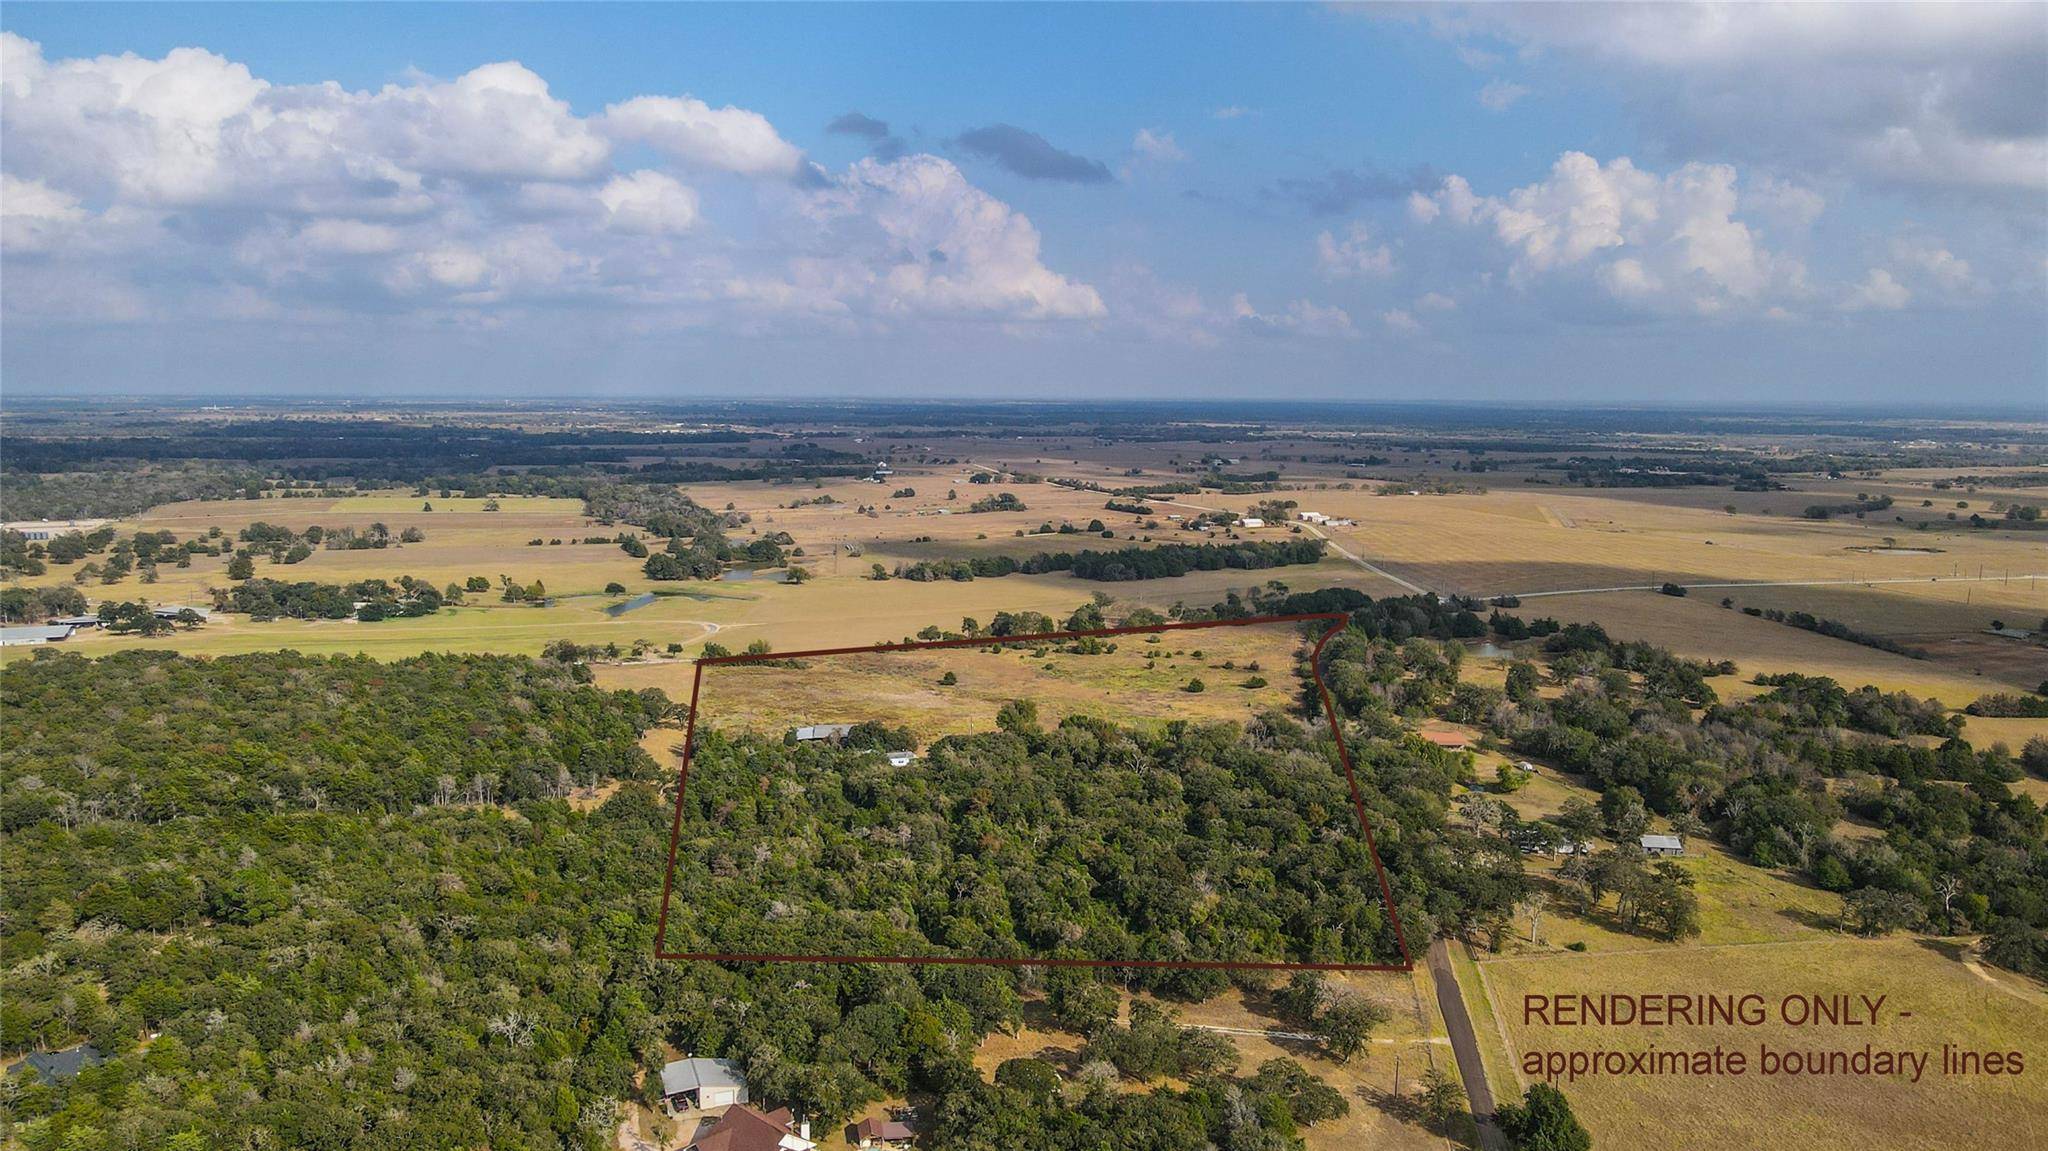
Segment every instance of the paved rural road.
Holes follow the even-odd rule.
[[[1478,1129],[1480,1144],[1485,1151],[1506,1151],[1506,1140],[1494,1121],[1495,1104],[1486,1078],[1475,1030],[1464,1003],[1450,959],[1447,942],[1439,937],[1429,946],[1428,959],[1439,1005]]]
[[[1989,583],[2048,578],[2046,574],[2028,573],[1990,576],[1847,578],[1781,581],[1700,582],[1681,585],[1689,589],[1725,589],[1783,587],[1856,586],[1934,583]],[[1662,584],[1646,584],[1504,593],[1522,599],[1558,596],[1658,590]],[[1497,598],[1492,595],[1481,599]]]

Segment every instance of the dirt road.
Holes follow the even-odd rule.
[[[1438,1001],[1473,1115],[1477,1123],[1480,1144],[1484,1151],[1506,1151],[1506,1139],[1494,1122],[1495,1103],[1486,1077],[1475,1030],[1461,994],[1446,942],[1440,938],[1432,942],[1427,957]]]

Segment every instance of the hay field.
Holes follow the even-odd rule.
[[[1511,1063],[1530,1050],[1696,1049],[1720,1044],[1754,1053],[1762,1042],[1775,1048],[1910,1049],[1934,1052],[1927,1075],[1917,1084],[1898,1078],[1687,1078],[1584,1079],[1562,1086],[1599,1146],[1874,1148],[1929,1151],[1966,1146],[2039,1146],[2048,1136],[2048,1083],[2033,1064],[2045,1056],[2039,1039],[2048,1033],[2048,996],[2039,985],[1957,961],[1957,946],[1936,940],[1829,937],[1750,945],[1658,947],[1600,953],[1480,958],[1478,967],[1509,1038]],[[1886,1017],[1879,1025],[1859,1028],[1795,1028],[1775,1019],[1761,1027],[1564,1028],[1524,1022],[1521,1006],[1524,994],[1753,992],[1773,1004],[1788,994],[1887,995]],[[1978,1049],[2023,1051],[2030,1065],[2023,1076],[1944,1077],[1937,1072],[1943,1043]]]
[[[1299,701],[1293,666],[1303,643],[1296,627],[1279,625],[1194,630],[1159,634],[1115,637],[1113,652],[1085,655],[1010,649],[954,648],[811,658],[798,668],[738,664],[706,668],[701,703],[703,720],[724,728],[778,733],[801,724],[872,721],[907,726],[925,743],[944,735],[993,730],[996,710],[1012,699],[1036,702],[1042,723],[1050,727],[1067,715],[1087,715],[1155,729],[1174,719],[1243,721],[1266,709],[1292,710]],[[603,669],[598,678],[607,686],[639,685],[638,668]],[[1183,690],[1195,678],[1205,685],[1199,694]],[[959,683],[944,687],[938,681],[950,671]],[[654,671],[666,681],[686,672]]]
[[[1205,606],[1273,580],[1303,589],[1374,579],[1342,560],[1264,571],[1200,572],[1180,578],[1111,585],[1052,575],[937,583],[867,579],[873,560],[962,554],[984,530],[992,536],[1062,518],[1061,508],[1086,520],[1101,513],[1102,498],[1049,485],[958,485],[963,502],[1001,490],[1023,491],[1029,512],[918,516],[947,503],[936,479],[911,474],[901,482],[931,493],[870,518],[853,510],[862,501],[887,501],[888,489],[853,481],[822,485],[699,485],[693,492],[702,504],[749,512],[754,522],[732,533],[736,542],[783,529],[806,552],[799,561],[817,578],[798,587],[765,580],[660,582],[647,580],[639,562],[613,545],[565,542],[618,532],[583,517],[579,500],[500,496],[500,512],[482,512],[482,500],[421,498],[399,492],[334,499],[230,500],[169,504],[116,526],[118,531],[171,530],[184,540],[218,528],[230,538],[253,521],[324,527],[418,526],[427,534],[418,544],[352,551],[323,550],[292,566],[257,560],[259,577],[337,583],[411,575],[445,586],[477,575],[542,583],[555,602],[547,607],[501,604],[495,591],[472,594],[469,605],[422,618],[361,624],[350,621],[251,621],[222,615],[197,632],[152,640],[81,632],[66,649],[94,655],[126,646],[151,646],[209,655],[284,648],[395,658],[424,651],[493,651],[532,654],[558,638],[586,644],[683,643],[691,651],[717,629],[736,632],[724,641],[735,650],[758,638],[784,649],[899,641],[932,624],[956,629],[965,615],[986,620],[999,610],[1039,610],[1063,619],[1098,589],[1127,604]],[[84,584],[88,598],[208,605],[212,588],[227,586],[228,557],[198,557],[188,570],[162,565],[158,583]],[[1063,550],[1124,543],[1076,535],[1002,536],[999,545],[1013,551]],[[616,581],[632,593],[665,592],[657,604],[620,616],[606,615],[603,587]],[[77,568],[56,565],[25,586],[64,584]],[[829,493],[844,502],[789,510],[776,505]],[[535,538],[566,540],[561,546],[527,546]],[[872,557],[850,555],[854,547],[881,549]],[[910,543],[924,533],[948,543]],[[21,658],[27,649],[9,648],[0,658]]]
[[[1792,672],[1830,676],[1851,687],[1868,684],[1937,699],[1958,709],[1986,693],[2033,684],[1996,677],[1989,668],[1980,676],[1966,665],[1939,660],[1916,660],[1720,608],[1716,601],[1698,595],[1678,599],[1647,592],[1621,592],[1526,601],[1518,614],[1526,617],[1551,616],[1563,622],[1598,622],[1616,637],[1650,642],[1691,658],[1733,659],[1743,680],[1761,672]],[[1735,690],[1729,678],[1713,680],[1716,691]]]
[[[317,548],[307,560],[289,566],[258,558],[256,575],[280,580],[337,583],[412,575],[442,586],[481,574],[496,586],[500,573],[527,585],[539,580],[554,596],[599,593],[613,580],[634,588],[646,584],[638,562],[614,545],[573,543],[587,536],[615,536],[618,527],[600,527],[583,515],[581,501],[539,497],[499,497],[499,512],[483,512],[481,500],[419,498],[408,495],[378,495],[331,499],[226,500],[167,504],[114,526],[119,533],[171,530],[180,541],[202,537],[216,527],[230,540],[251,522],[266,521],[302,530],[311,525],[362,530],[383,521],[394,534],[415,526],[427,535],[421,543],[352,551]],[[211,602],[210,588],[227,586],[228,556],[194,558],[190,569],[161,564],[157,584],[143,584],[134,574],[116,585],[80,584],[88,598],[145,599],[203,606]],[[21,580],[24,587],[66,584],[80,565],[52,565],[44,575]],[[565,540],[560,546],[526,546],[535,538]],[[432,503],[434,512],[419,511],[423,503]]]

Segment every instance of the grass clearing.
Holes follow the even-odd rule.
[[[1107,642],[1116,650],[1087,655],[1062,653],[1054,647],[1019,649],[950,648],[810,658],[799,668],[739,664],[706,669],[702,700],[704,718],[722,727],[774,732],[809,723],[876,721],[907,726],[925,742],[943,735],[992,730],[997,709],[1012,699],[1034,700],[1047,727],[1068,715],[1088,715],[1139,726],[1158,727],[1173,719],[1242,721],[1263,710],[1290,709],[1299,702],[1293,667],[1302,641],[1296,626],[1273,625],[1159,633],[1157,645],[1146,635],[1126,635]],[[1196,678],[1205,686],[1199,694],[1184,690]],[[941,684],[948,673],[959,682]]]
[[[2034,1067],[2021,1076],[1944,1077],[1937,1073],[1943,1043],[1985,1050],[2019,1050],[2040,1059],[2039,1037],[2048,1033],[2048,1005],[2027,989],[2006,986],[2007,976],[1978,976],[1958,960],[1959,945],[1936,940],[1827,937],[1767,944],[1481,959],[1517,1054],[1533,1050],[1696,1049],[1717,1044],[1754,1053],[1761,1042],[1775,1048],[1916,1049],[1935,1053],[1929,1072],[1917,1085],[1898,1078],[1726,1078],[1585,1079],[1563,1087],[1599,1146],[1873,1148],[1933,1151],[1961,1146],[2033,1146],[2042,1141],[2048,1083]],[[1519,1006],[1525,994],[1756,992],[1774,1006],[1785,994],[1887,996],[1886,1017],[1877,1027],[1795,1028],[1775,1020],[1761,1027],[1549,1027],[1524,1022]]]

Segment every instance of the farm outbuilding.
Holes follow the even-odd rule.
[[[667,1063],[661,1070],[664,1103],[671,1114],[684,1111],[721,1107],[748,1102],[748,1093],[739,1065],[730,1059],[688,1058]]]

